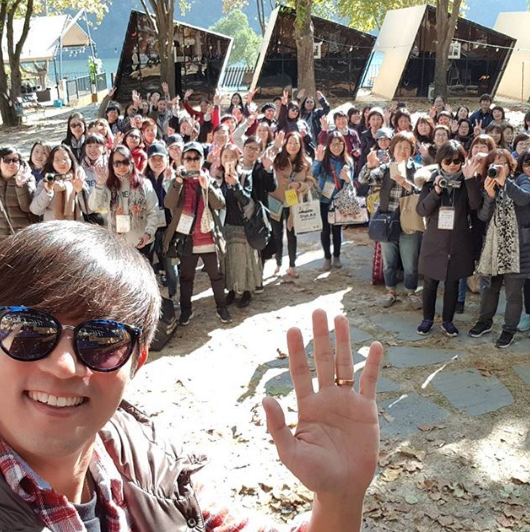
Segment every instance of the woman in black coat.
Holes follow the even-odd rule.
[[[436,156],[436,162],[440,167],[423,186],[417,208],[417,213],[421,216],[427,218],[427,227],[423,237],[419,261],[419,271],[424,277],[423,302],[423,320],[417,330],[418,334],[427,335],[433,327],[438,284],[444,280],[444,297],[442,317],[442,330],[449,336],[456,336],[460,333],[453,323],[453,319],[458,296],[459,279],[472,275],[474,268],[472,237],[468,216],[471,210],[480,208],[481,196],[479,184],[473,176],[465,178],[462,169],[466,157],[465,150],[458,142],[452,140],[439,147]]]

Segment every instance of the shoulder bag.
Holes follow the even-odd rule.
[[[399,208],[392,212],[381,212],[379,208],[370,220],[368,234],[370,239],[376,242],[398,242],[401,231],[400,222],[400,212]]]

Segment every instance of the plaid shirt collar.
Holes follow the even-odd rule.
[[[86,529],[73,505],[68,501],[66,497],[56,492],[51,485],[37,475],[21,457],[0,439],[0,470],[11,490],[24,500],[49,529],[55,532],[86,532]],[[99,436],[97,436],[93,451],[93,455],[89,468],[97,487],[98,497],[105,511],[106,523],[108,532],[131,532],[131,526],[123,492],[123,485],[119,472],[105,448]]]

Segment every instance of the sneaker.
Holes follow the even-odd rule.
[[[464,314],[465,302],[457,301],[455,308],[455,313],[460,314]],[[529,327],[530,329],[530,324]]]
[[[417,329],[417,333],[421,335],[425,335],[429,334],[433,326],[434,321],[430,320],[423,320]]]
[[[224,323],[231,323],[232,321],[231,315],[226,307],[218,307],[217,310],[217,315],[221,322]]]
[[[441,328],[445,333],[447,336],[451,337],[455,337],[459,335],[459,332],[455,325],[451,322],[443,322],[441,326]]]
[[[382,297],[381,302],[383,308],[387,308],[391,307],[396,300],[396,296],[394,292],[389,291],[386,295]]]
[[[341,257],[338,257],[334,256],[332,262],[333,267],[338,269],[342,268],[342,264],[340,258]]]
[[[191,309],[189,310],[183,310],[185,309],[181,310],[181,314],[178,321],[179,325],[183,326],[187,326],[190,322],[194,315]]]
[[[226,303],[226,305],[230,305],[234,302],[236,294],[235,295],[235,291],[231,290],[230,290],[227,295],[225,299]]]
[[[260,286],[256,286],[254,291],[256,294],[260,294],[264,292],[264,288],[263,285],[258,285]]]
[[[500,336],[495,343],[495,347],[498,348],[506,348],[510,346],[513,342],[514,338],[514,334],[511,333],[507,331],[503,330]]]
[[[332,266],[331,263],[331,259],[324,259],[324,262],[321,268],[320,267],[320,271],[326,272],[331,270]]]
[[[480,337],[485,334],[490,333],[492,329],[492,326],[480,321],[478,321],[470,331],[469,329],[468,335],[471,337],[476,338]]]
[[[407,303],[410,307],[411,308],[415,310],[421,310],[423,307],[423,303],[422,298],[417,295],[414,293],[410,293],[407,298]]]
[[[250,291],[245,291],[242,296],[238,303],[238,308],[243,308],[247,307],[250,303],[251,299],[251,296]]]
[[[520,332],[525,332],[530,330],[530,315],[523,313],[520,320],[519,325],[518,323],[517,330]]]

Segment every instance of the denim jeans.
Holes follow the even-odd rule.
[[[458,291],[458,302],[464,303],[466,299],[467,287],[467,278],[465,278],[459,280]]]
[[[412,234],[407,234],[401,233],[399,242],[382,242],[383,272],[386,289],[396,289],[396,274],[400,257],[404,270],[404,285],[406,290],[412,291],[416,290],[418,283],[418,264],[421,236],[420,231]]]

